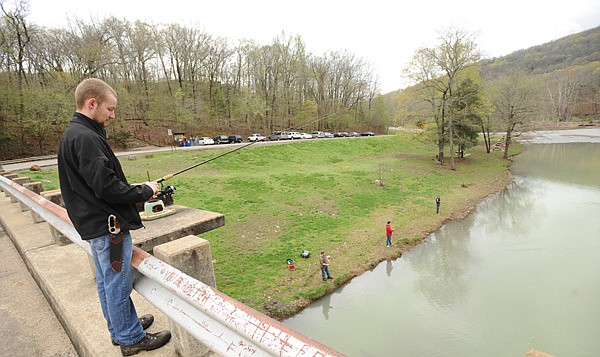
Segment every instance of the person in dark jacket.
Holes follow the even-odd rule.
[[[103,314],[114,345],[119,345],[123,356],[133,355],[143,350],[152,350],[167,344],[172,334],[168,331],[162,331],[154,334],[143,331],[153,322],[154,317],[148,314],[138,318],[134,305],[130,297],[132,290],[132,273],[131,269],[132,241],[129,231],[144,227],[135,204],[149,199],[158,193],[157,182],[147,182],[143,184],[129,184],[118,161],[107,141],[105,129],[110,121],[115,119],[115,110],[117,102],[117,93],[101,79],[91,78],[81,82],[75,90],[76,110],[61,139],[58,154],[58,168],[61,191],[69,217],[80,236],[90,244],[96,270],[96,283]]]

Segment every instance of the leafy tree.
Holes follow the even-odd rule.
[[[478,84],[468,77],[460,82],[455,92],[455,97],[452,117],[456,118],[453,122],[454,127],[453,131],[457,141],[458,151],[461,158],[464,156],[464,150],[477,144],[479,125],[483,120],[481,116],[482,102],[480,96],[481,91]]]
[[[438,159],[440,163],[444,164],[444,147],[447,129],[450,148],[450,167],[455,170],[454,157],[454,141],[453,108],[455,97],[454,92],[458,83],[459,76],[469,68],[476,65],[481,56],[476,44],[474,35],[462,29],[447,28],[440,33],[438,46],[431,48],[422,48],[417,51],[405,72],[409,78],[415,82],[422,91],[422,99],[430,105],[432,115],[436,123],[438,134]]]

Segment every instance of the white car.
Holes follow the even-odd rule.
[[[203,137],[199,139],[199,144],[202,145],[212,145],[214,144],[214,140],[212,138],[208,137]]]
[[[295,139],[302,139],[302,138],[299,132],[289,132],[289,137],[294,140]]]
[[[313,137],[313,135],[308,133],[303,133],[305,132],[301,133],[300,132],[300,137],[303,139],[312,139]]]
[[[253,133],[255,134],[251,134],[248,138],[248,141],[252,142],[257,141],[265,141],[266,139],[266,137],[260,134],[256,133]]]

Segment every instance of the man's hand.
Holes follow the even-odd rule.
[[[147,181],[149,182],[145,182],[144,184],[152,188],[153,192],[153,196],[156,196],[159,190],[158,187],[158,183],[154,181]]]

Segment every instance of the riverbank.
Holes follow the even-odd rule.
[[[397,258],[449,221],[464,217],[484,198],[506,187],[512,179],[508,170],[511,161],[501,159],[502,152],[486,153],[483,145],[469,150],[469,156],[457,161],[456,170],[437,164],[434,159],[436,149],[425,133],[403,133],[393,136],[304,141],[285,145],[252,147],[171,179],[168,184],[176,186],[175,202],[182,205],[223,213],[226,218],[226,226],[202,235],[211,245],[217,284],[219,290],[272,317],[280,319],[293,315],[313,301],[331,292],[385,260]],[[160,177],[219,154],[221,150],[206,152],[202,150],[157,153],[132,160],[120,160],[131,182],[143,182],[149,177]],[[321,249],[331,254],[333,280],[321,281],[318,256]],[[59,186],[55,169],[46,169],[38,173],[28,173],[32,178],[43,181],[47,189]],[[396,231],[392,248],[385,247],[384,225],[389,219]],[[435,198],[438,194],[442,200],[440,214],[435,213]],[[295,270],[289,270],[287,259],[294,259]],[[306,250],[312,252],[308,259],[301,258],[300,254]],[[516,144],[510,154],[516,154],[520,149]]]
[[[356,277],[376,267],[382,262],[398,258],[411,249],[425,242],[428,237],[449,222],[463,219],[474,211],[477,205],[490,196],[504,190],[513,182],[514,178],[509,169],[510,160],[502,170],[488,167],[483,172],[477,172],[478,160],[486,160],[485,156],[494,154],[484,154],[477,152],[471,162],[457,161],[457,171],[468,170],[463,177],[464,181],[457,185],[444,187],[441,191],[442,203],[440,213],[435,215],[435,195],[428,196],[428,200],[418,200],[417,204],[404,205],[400,204],[378,210],[370,214],[364,221],[378,222],[374,230],[372,223],[365,227],[352,230],[347,241],[327,253],[332,255],[332,274],[336,275],[335,284],[327,286],[326,293],[330,293]],[[287,318],[302,310],[324,294],[310,298],[299,298],[272,314],[278,318]],[[387,248],[384,243],[385,239],[383,227],[386,217],[391,217],[394,234],[392,247]],[[293,284],[295,279],[289,278],[285,289],[296,288],[301,289],[300,284]],[[522,150],[522,146],[517,144],[511,149],[512,157]],[[453,175],[452,171],[445,167],[440,167],[441,171],[447,170],[444,174]],[[320,284],[317,274],[313,274],[315,282],[312,286]],[[500,160],[499,156],[490,160]],[[478,150],[484,150],[481,146]]]
[[[386,356],[398,354],[398,344],[390,343],[390,332],[401,340],[401,353],[410,356],[479,356],[493,350],[496,355],[511,356],[524,355],[525,351],[535,348],[560,356],[574,354],[589,356],[597,355],[599,346],[592,337],[600,326],[595,316],[600,291],[596,283],[600,270],[597,258],[599,247],[595,242],[600,223],[596,218],[600,201],[600,183],[597,179],[600,167],[600,129],[540,132],[544,144],[526,144],[526,149],[514,158],[510,168],[515,182],[500,193],[486,199],[466,218],[449,223],[398,259],[383,262],[373,269],[357,277],[340,289],[311,304],[299,314],[284,321],[287,326],[310,336],[350,356],[369,355]]]

